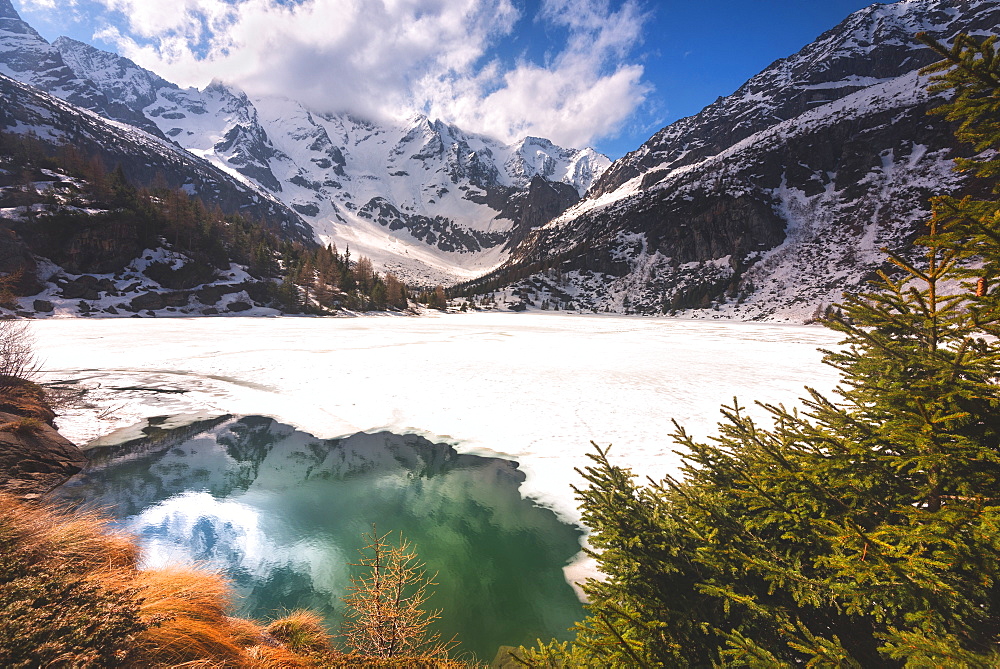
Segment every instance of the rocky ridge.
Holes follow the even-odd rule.
[[[155,135],[161,135],[156,125],[128,104],[120,100],[110,98],[91,81],[67,63],[57,47],[48,43],[29,25],[22,20],[8,0],[0,0],[0,73],[66,100],[76,106],[87,109],[107,118],[131,124]]]
[[[226,213],[241,213],[270,224],[281,231],[286,238],[312,244],[312,231],[298,215],[274,197],[181,149],[169,142],[127,125],[114,122],[0,74],[0,96],[5,102],[0,108],[0,130],[31,132],[40,140],[55,148],[71,144],[82,156],[97,156],[108,166],[120,165],[133,182],[148,184],[158,179],[173,187],[181,187],[199,196],[208,207],[218,206]]]
[[[960,31],[983,35],[1000,25],[1000,6],[981,0],[906,0],[862,9],[794,55],[776,62],[728,97],[659,131],[644,146],[619,160],[600,177],[582,201],[525,239],[502,269],[460,288],[462,294],[494,293],[500,306],[567,307],[622,313],[665,314],[748,319],[807,320],[841,299],[844,292],[859,290],[884,261],[883,247],[907,250],[928,214],[927,197],[965,188],[964,178],[952,170],[952,158],[962,153],[947,122],[926,112],[937,104],[917,71],[938,58],[913,38],[920,29],[945,42]]]

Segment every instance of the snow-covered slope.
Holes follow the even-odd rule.
[[[159,134],[156,126],[129,105],[109,98],[97,85],[65,62],[59,50],[45,41],[32,27],[22,21],[8,0],[0,0],[0,74],[6,75],[109,118],[132,124],[154,134]]]
[[[43,142],[56,145],[71,144],[83,157],[100,156],[105,165],[121,165],[126,174],[143,183],[149,183],[159,178],[172,187],[180,187],[199,196],[208,207],[219,206],[224,212],[244,214],[256,220],[267,222],[273,229],[280,230],[285,238],[308,243],[312,241],[312,231],[296,213],[268,193],[233,177],[206,161],[202,160],[168,141],[127,124],[109,120],[95,113],[0,74],[0,131],[23,133],[31,132]]]
[[[177,144],[242,179],[268,190],[306,219],[320,239],[371,257],[376,264],[416,283],[449,283],[483,273],[506,259],[513,244],[583,195],[611,161],[592,149],[563,149],[544,139],[530,137],[509,145],[418,115],[402,121],[375,123],[344,113],[323,113],[286,98],[251,96],[218,80],[202,90],[181,89],[128,60],[63,37],[50,46],[20,20],[25,36],[11,52],[43,51],[113,104],[128,107]],[[26,67],[10,74],[32,84],[39,78],[34,68]],[[537,176],[552,188],[531,184]]]
[[[89,80],[110,99],[133,109],[145,107],[153,102],[159,89],[176,87],[153,73],[138,66],[130,60],[95,48],[89,45],[67,37],[60,37],[52,43],[52,47],[57,50],[68,67],[75,73],[85,73]]]
[[[920,29],[945,42],[959,31],[985,35],[1000,25],[1000,3],[984,0],[904,0],[860,10],[793,56],[777,61],[728,97],[659,131],[643,146],[618,161],[599,178],[584,200],[527,238],[507,265],[468,289],[480,293],[490,280],[510,283],[505,300],[629,313],[686,313],[693,316],[806,320],[850,291],[858,290],[884,261],[883,247],[906,250],[928,214],[927,197],[964,187],[963,178],[952,171],[952,159],[960,150],[946,121],[926,114],[937,102],[926,93],[926,80],[917,71],[938,58],[912,37]]]

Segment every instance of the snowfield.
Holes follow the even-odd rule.
[[[720,406],[738,396],[742,402],[796,403],[806,385],[827,392],[837,383],[836,371],[822,364],[819,349],[837,345],[837,334],[816,326],[573,315],[561,313],[469,313],[418,317],[298,318],[51,319],[32,323],[45,372],[41,381],[75,381],[71,388],[84,389],[87,406],[63,407],[56,423],[63,434],[80,445],[149,417],[197,413],[271,416],[325,439],[381,429],[416,434],[454,445],[459,451],[515,459],[527,475],[521,494],[555,510],[567,521],[578,522],[579,515],[570,485],[580,481],[573,468],[587,466],[590,443],[613,444],[613,460],[654,479],[676,470],[679,460],[667,435],[673,418],[699,437],[714,434]]]

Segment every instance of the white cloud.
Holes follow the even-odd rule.
[[[424,82],[422,93],[432,116],[455,119],[458,125],[510,139],[528,135],[544,136],[564,146],[580,146],[600,137],[612,136],[644,100],[651,88],[642,81],[643,67],[626,61],[629,53],[641,40],[645,17],[634,2],[625,2],[618,11],[610,11],[608,0],[545,0],[538,18],[569,29],[568,37],[561,51],[545,65],[523,62],[507,72],[486,71],[476,78],[463,78],[452,73]],[[501,78],[501,84],[490,91],[490,76]]]
[[[641,38],[644,19],[634,0],[627,0],[615,11],[606,0],[544,0],[538,17],[523,17],[557,27],[565,42],[552,45],[546,64],[523,61],[503,66],[492,49],[511,36],[521,15],[511,0],[299,0],[291,5],[269,0],[98,0],[117,18],[96,36],[118,45],[123,55],[177,83],[202,87],[215,77],[241,86],[252,94],[283,94],[325,111],[347,110],[377,118],[402,115],[418,110],[464,128],[512,140],[529,133],[546,137],[565,145],[579,146],[615,132],[649,93],[642,79],[642,67],[627,58]]]

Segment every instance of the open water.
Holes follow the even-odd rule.
[[[439,629],[444,637],[457,636],[462,650],[489,662],[500,645],[533,645],[535,638],[569,638],[568,627],[583,616],[582,607],[561,570],[579,550],[580,530],[560,521],[554,512],[522,498],[518,488],[524,477],[511,460],[457,453],[450,445],[433,443],[422,437],[381,432],[324,441],[269,418],[224,416],[165,431],[152,419],[142,439],[90,449],[91,466],[60,489],[60,496],[74,503],[107,508],[122,526],[138,536],[147,566],[192,562],[223,571],[233,582],[238,596],[235,606],[239,614],[266,620],[302,606],[322,612],[332,633],[339,630],[344,610],[343,603],[366,531],[402,533],[410,540],[438,584],[428,606],[442,610]]]

